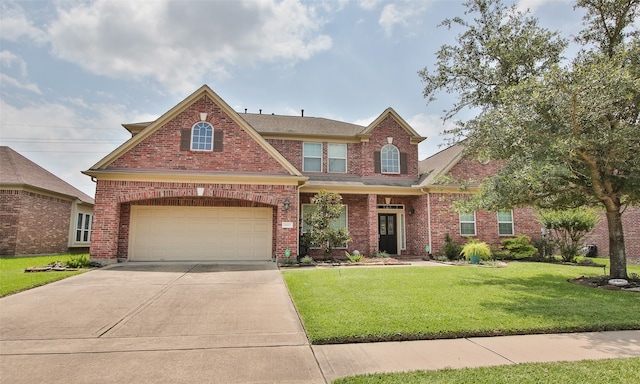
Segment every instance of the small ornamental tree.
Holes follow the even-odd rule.
[[[343,198],[338,194],[322,190],[311,199],[311,203],[315,205],[315,208],[303,218],[306,230],[305,238],[309,246],[322,248],[324,260],[330,258],[334,247],[346,244],[351,241],[351,237],[345,227],[339,227],[335,224],[336,220],[340,218],[344,206],[341,202]]]
[[[578,254],[582,246],[582,242],[585,237],[596,225],[598,221],[598,217],[595,211],[587,209],[573,209],[569,210],[547,210],[539,212],[539,223],[550,231],[551,242],[559,248],[563,261],[572,262]]]

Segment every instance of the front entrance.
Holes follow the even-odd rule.
[[[380,213],[378,216],[378,228],[379,240],[378,249],[380,252],[384,251],[391,255],[395,255],[398,253],[397,244],[397,231],[396,214]]]

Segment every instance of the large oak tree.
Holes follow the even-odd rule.
[[[443,21],[443,26],[464,28],[455,45],[443,45],[438,52],[436,67],[418,72],[425,84],[424,95],[430,103],[442,91],[459,95],[457,101],[443,118],[450,119],[467,109],[478,112],[474,118],[458,122],[455,129],[448,131],[454,140],[464,140],[468,151],[482,158],[502,161],[505,165],[498,174],[483,181],[478,193],[465,207],[495,210],[525,205],[552,208],[598,206],[604,209],[609,229],[611,277],[627,278],[625,246],[621,215],[628,205],[640,203],[640,37],[632,22],[640,13],[640,0],[578,0],[575,7],[585,10],[582,33],[572,42],[581,48],[571,61],[562,57],[570,43],[555,32],[540,27],[536,19],[505,5],[499,0],[471,0],[466,3],[468,21],[461,17]]]

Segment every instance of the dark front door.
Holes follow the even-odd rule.
[[[379,244],[378,248],[380,252],[385,251],[391,255],[397,255],[397,235],[396,214],[378,214],[379,232]]]

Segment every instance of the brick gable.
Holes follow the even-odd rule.
[[[279,163],[239,125],[206,95],[204,95],[131,149],[112,162],[106,169],[132,169],[162,171],[228,172],[241,173],[266,173],[278,175],[288,175],[287,170]],[[222,135],[223,139],[222,152],[198,151],[186,151],[180,150],[181,134],[182,129],[190,129],[196,123],[200,121],[201,112],[207,113],[207,121],[214,126],[214,135]]]

